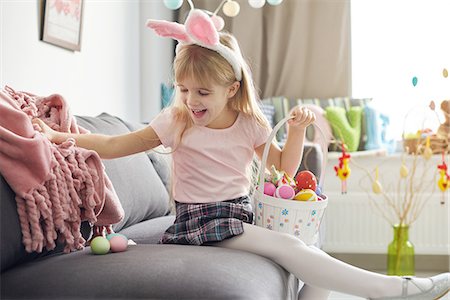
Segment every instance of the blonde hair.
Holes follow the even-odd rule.
[[[236,78],[232,67],[225,58],[215,51],[194,44],[183,46],[178,52],[174,60],[173,67],[173,73],[175,82],[180,82],[187,78],[193,78],[201,84],[206,85],[212,83],[224,86],[228,86],[235,82]],[[233,51],[242,67],[242,78],[238,91],[229,102],[230,108],[235,111],[241,112],[255,119],[261,127],[271,128],[260,108],[258,104],[259,98],[252,79],[250,68],[243,58],[236,39],[230,33],[220,33],[220,42]],[[176,90],[174,100],[171,105],[174,110],[176,134],[175,143],[176,147],[181,141],[184,132],[193,124],[189,115],[189,111],[181,100]]]

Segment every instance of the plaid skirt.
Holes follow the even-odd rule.
[[[234,199],[220,202],[193,204],[176,202],[176,218],[173,225],[170,226],[163,235],[159,242],[163,244],[179,244],[202,245],[211,244],[243,233],[243,222],[253,224],[253,215],[248,195]]]

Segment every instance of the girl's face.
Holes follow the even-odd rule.
[[[229,108],[228,103],[231,98],[235,95],[239,87],[239,82],[236,82],[229,86],[225,86],[214,84],[210,84],[207,86],[203,86],[194,80],[186,79],[177,83],[178,92],[182,101],[185,105],[195,125],[217,129],[221,129],[229,127],[233,124],[236,118],[236,113]]]

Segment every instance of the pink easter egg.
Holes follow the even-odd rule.
[[[276,186],[271,182],[265,182],[264,185],[264,194],[271,196],[273,196],[276,190]]]
[[[128,240],[122,236],[113,236],[110,240],[110,247],[112,252],[122,252],[126,250],[127,250],[128,242]]]
[[[293,199],[295,195],[295,190],[289,185],[282,185],[278,187],[275,192],[275,197],[286,199]]]

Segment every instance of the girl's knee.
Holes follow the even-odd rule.
[[[285,233],[280,233],[278,238],[280,239],[279,243],[285,247],[290,247],[288,248],[295,247],[306,247],[306,244],[301,240],[292,235]]]

